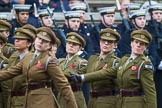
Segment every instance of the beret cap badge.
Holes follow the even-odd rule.
[[[106,33],[106,36],[110,36],[110,33]]]
[[[71,39],[75,39],[75,36],[71,36]]]
[[[17,32],[16,35],[20,35],[20,32]]]
[[[45,32],[41,33],[45,36],[48,34]]]
[[[145,38],[145,36],[143,35],[141,35],[141,38]]]

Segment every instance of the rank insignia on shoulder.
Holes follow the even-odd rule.
[[[148,69],[153,69],[153,66],[151,65],[145,65],[145,68]]]

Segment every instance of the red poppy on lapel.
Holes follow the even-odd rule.
[[[40,68],[41,66],[41,62],[39,60],[36,65],[37,68]]]
[[[74,64],[70,64],[70,69],[74,69],[75,65]]]
[[[104,70],[108,68],[107,64],[105,64],[102,68],[103,70],[104,68]]]
[[[137,70],[137,67],[136,66],[132,66],[131,69],[133,71]]]

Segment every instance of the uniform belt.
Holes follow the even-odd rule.
[[[71,87],[73,92],[81,91],[81,86],[79,85],[72,84]]]
[[[90,95],[93,97],[97,97],[106,96],[114,96],[115,95],[115,91],[92,91],[91,93],[90,91]]]
[[[35,83],[31,83],[27,84],[28,91],[29,90],[33,90],[43,88],[50,88],[52,86],[51,83],[52,82],[37,82]]]
[[[11,97],[16,96],[25,96],[25,91],[11,91]]]
[[[120,90],[119,95],[125,97],[129,97],[138,96],[142,96],[143,94],[144,93],[140,91],[136,91],[132,90],[133,91],[129,90]]]

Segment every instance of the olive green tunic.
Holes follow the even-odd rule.
[[[113,95],[111,96],[104,96],[94,97],[90,95],[89,103],[88,104],[88,108],[115,108],[116,102],[116,98],[115,94],[116,88],[116,81],[113,79],[106,79],[106,80],[91,82],[90,85],[90,91],[93,92],[105,92],[110,91],[114,92],[114,97]],[[100,70],[104,70],[112,67],[118,64],[118,59],[120,58],[118,58],[113,54],[115,53],[110,53],[108,54],[107,54],[105,58],[103,60],[99,60],[99,55],[96,54],[96,55],[91,56],[88,62],[87,70],[85,71],[90,72],[94,72]]]
[[[148,58],[147,58],[143,55],[138,56],[138,57],[126,66],[124,68],[124,65],[128,59],[130,55],[126,55],[120,60],[119,65],[116,66],[112,68],[106,70],[102,70],[88,74],[85,75],[84,81],[88,82],[92,81],[108,79],[112,79],[117,78],[117,82],[120,90],[138,90],[142,91],[144,95],[138,96],[134,96],[130,97],[128,96],[124,96],[118,95],[117,108],[157,108],[156,97],[156,93],[155,86],[153,78],[153,68],[152,64]]]
[[[70,80],[70,75],[75,73],[82,74],[80,73],[85,72],[85,69],[87,65],[87,60],[83,59],[77,55],[75,55],[71,58],[73,59],[70,59],[67,63],[67,58],[65,58],[59,59],[60,64],[59,62],[61,68],[64,73],[64,74],[67,78],[68,79],[70,84],[72,85],[70,86],[75,86],[80,87],[80,90],[75,92],[74,93],[75,97],[77,102],[78,108],[87,108],[86,105],[86,104],[82,91],[80,91],[81,89],[81,84],[75,84],[71,81]],[[62,108],[67,108],[67,106],[66,106],[64,101],[63,98],[59,92],[57,98],[59,103],[61,107]]]
[[[38,82],[36,83],[47,81],[52,79],[57,87],[57,88],[61,93],[63,96],[66,103],[67,108],[77,108],[77,106],[74,95],[72,92],[71,88],[66,78],[58,65],[58,60],[54,57],[48,52],[45,52],[34,59],[32,65],[30,65],[30,62],[32,58],[34,55],[33,53],[29,53],[29,54],[25,56],[25,58],[16,65],[6,70],[1,71],[0,74],[0,79],[1,81],[9,79],[14,77],[15,76],[22,74],[24,75],[28,84],[28,85],[33,83],[31,82]],[[50,87],[42,87],[33,90],[31,89],[26,89],[26,92],[24,104],[24,108],[59,108],[59,105],[58,107],[57,102]]]

